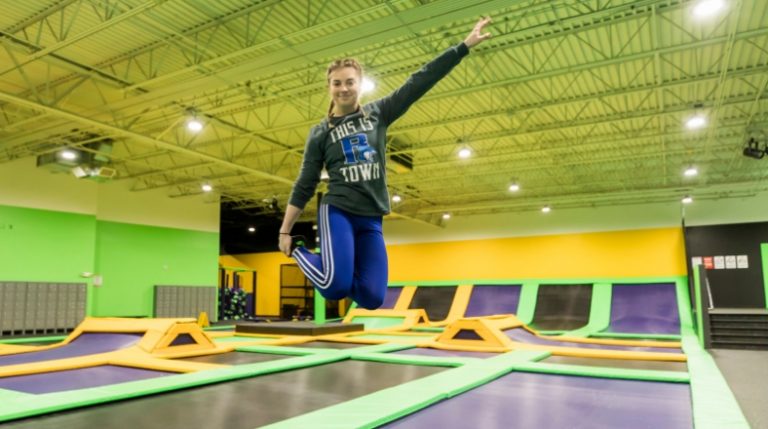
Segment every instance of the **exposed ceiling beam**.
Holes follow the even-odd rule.
[[[199,152],[178,146],[113,125],[102,122],[60,109],[51,107],[10,94],[0,91],[0,99],[64,119],[108,131],[114,135],[122,136],[137,142],[195,158],[247,173],[260,178],[287,185],[293,185],[293,180],[261,171]]]

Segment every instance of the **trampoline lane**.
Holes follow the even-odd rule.
[[[674,347],[657,347],[631,346],[577,342],[562,341],[539,337],[523,328],[512,328],[503,332],[508,338],[521,343],[533,344],[547,346],[582,348],[639,352],[648,352],[671,353],[682,354],[682,349]]]
[[[437,287],[417,287],[408,309],[424,309],[431,322],[436,322],[445,320],[448,316],[457,290],[457,286],[441,286]]]
[[[608,329],[603,332],[616,333],[664,334],[680,334],[680,323],[675,284],[670,282],[665,284],[644,284],[640,285],[628,284],[624,285],[618,284],[613,285],[612,290],[610,323]]]
[[[60,347],[36,352],[29,352],[11,355],[0,356],[0,366],[22,364],[69,358],[102,353],[113,351],[129,347],[135,344],[142,338],[144,334],[104,333],[83,333],[69,343]]]
[[[588,324],[591,306],[592,284],[581,284],[557,285],[540,285],[538,289],[536,305],[533,319],[531,326],[538,330],[572,330],[580,328]]]
[[[475,285],[472,290],[469,303],[464,317],[476,317],[503,314],[516,314],[519,302],[522,285]]]
[[[640,428],[691,429],[693,424],[689,384],[656,382],[514,372],[501,378],[402,418],[381,427],[388,428],[415,428],[438,427],[442,429],[461,429],[469,427],[550,428],[592,429],[599,428]]]
[[[183,390],[159,394],[4,423],[4,429],[39,429],[124,428],[129,421],[130,427],[144,428],[161,426],[165,429],[210,428],[251,429],[340,403],[381,390],[446,370],[442,367],[396,364],[350,360],[339,362]]]
[[[33,394],[41,394],[103,386],[126,382],[160,377],[177,373],[150,370],[110,365],[99,366],[19,376],[4,377],[0,378],[0,389],[4,389]]]
[[[379,308],[384,309],[394,309],[397,302],[404,287],[387,287],[384,300],[382,304]]]

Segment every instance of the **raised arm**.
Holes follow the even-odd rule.
[[[486,17],[478,21],[472,30],[463,42],[448,49],[409,77],[406,82],[392,93],[378,101],[381,111],[382,121],[387,125],[392,123],[406,112],[410,106],[425,94],[440,80],[444,77],[469,53],[469,49],[491,37],[490,33],[483,33],[483,28],[492,20]]]

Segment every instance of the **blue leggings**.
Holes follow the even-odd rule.
[[[325,299],[340,300],[349,296],[360,306],[367,309],[375,309],[381,306],[386,292],[388,273],[387,255],[382,232],[382,216],[362,216],[349,213],[328,204],[321,204],[318,219],[321,253],[315,254],[302,247],[297,247],[292,253],[302,271]]]

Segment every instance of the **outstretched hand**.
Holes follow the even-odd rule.
[[[467,47],[470,48],[492,37],[490,32],[483,33],[483,28],[492,21],[490,17],[484,17],[478,21],[472,30],[469,34],[465,39],[464,42]]]

